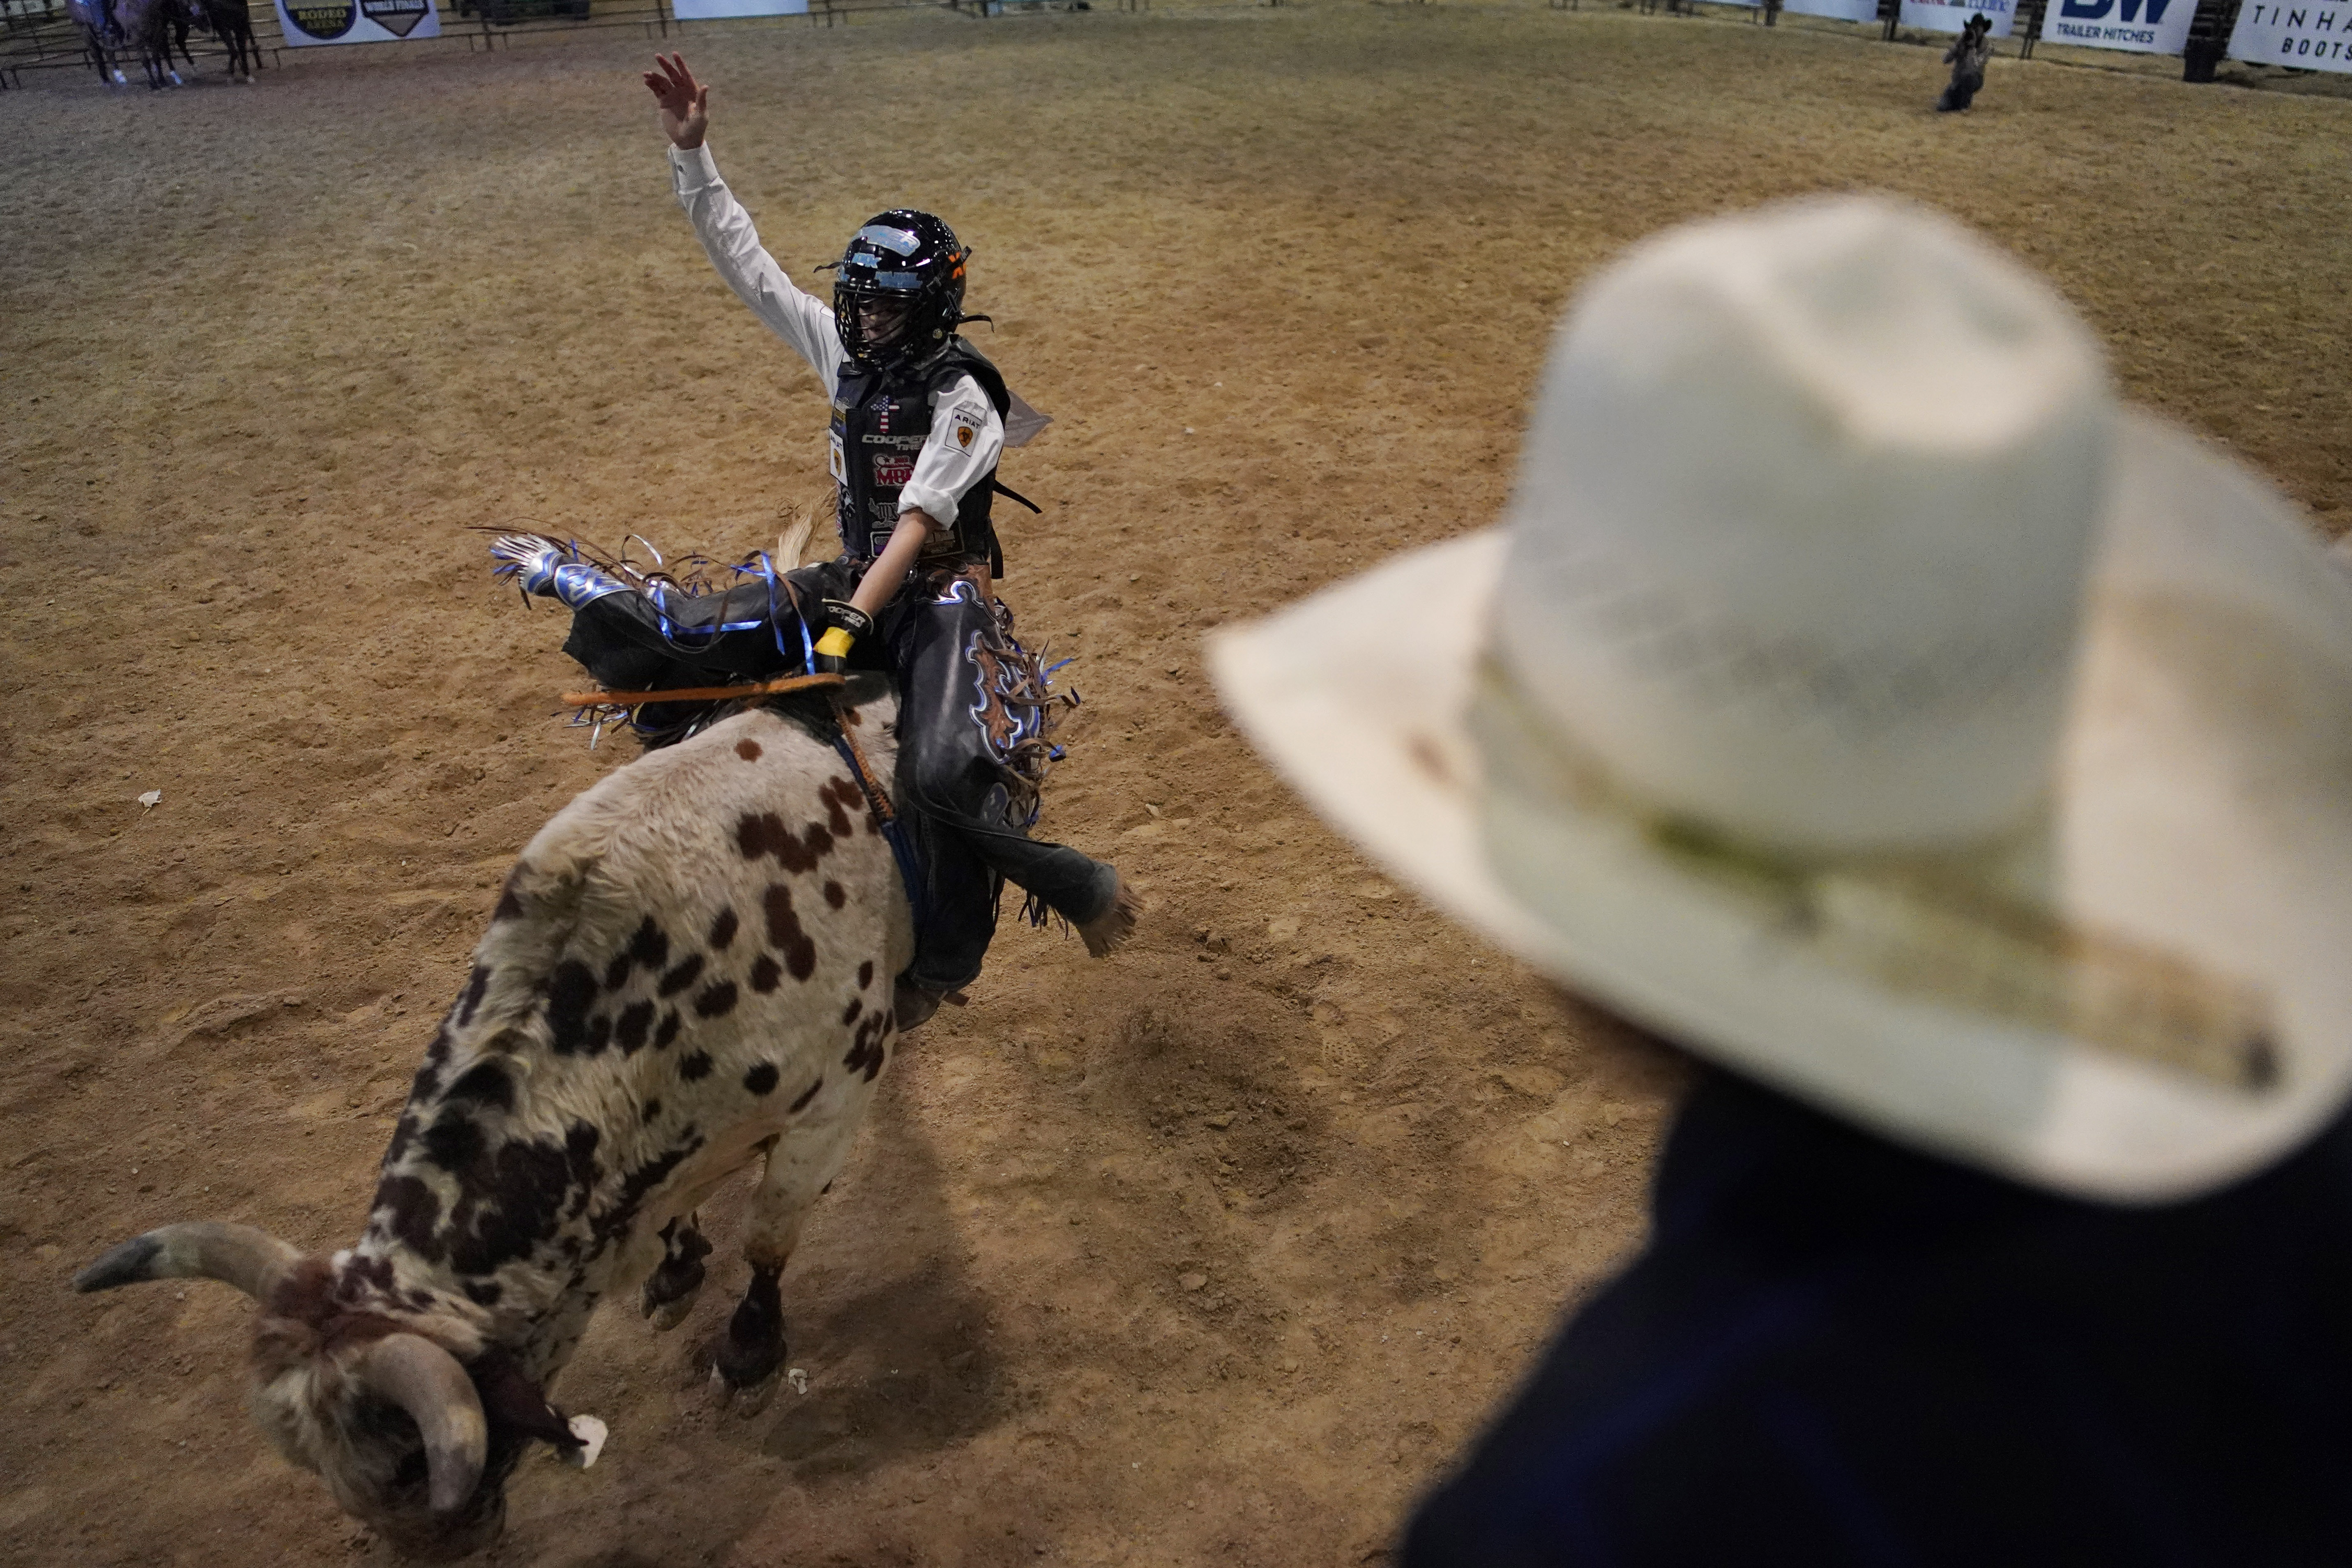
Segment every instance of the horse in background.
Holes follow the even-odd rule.
[[[193,16],[186,0],[114,0],[113,9],[126,47],[136,51],[151,90],[184,84],[172,62],[174,46],[194,71],[194,62],[187,45]]]
[[[123,36],[121,26],[113,13],[110,0],[67,0],[68,13],[80,32],[101,81],[123,84],[125,79],[118,62]]]
[[[254,71],[261,62],[246,0],[194,0],[194,16],[197,26],[212,35],[229,55],[228,75],[250,84]]]

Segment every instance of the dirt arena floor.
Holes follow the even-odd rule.
[[[2352,525],[2352,209],[2342,175],[2352,104],[2001,59],[1972,115],[1934,117],[1935,56],[1814,31],[1591,11],[1288,7],[695,29],[687,51],[716,86],[711,145],[781,260],[803,279],[867,212],[903,202],[946,213],[972,246],[982,343],[1057,425],[1004,471],[1046,514],[1011,513],[1007,595],[1086,696],[1046,827],[1124,866],[1150,910],[1129,952],[1091,964],[1073,940],[1008,925],[971,1003],[914,1037],[785,1285],[801,1393],[743,1423],[712,1414],[696,1356],[744,1278],[730,1248],[688,1326],[657,1339],[624,1302],[593,1331],[560,1394],[614,1430],[593,1472],[525,1466],[500,1563],[1352,1564],[1382,1559],[1400,1517],[1574,1300],[1640,1241],[1645,1170],[1677,1071],[1433,919],[1309,820],[1221,721],[1200,675],[1201,634],[1496,514],[1551,320],[1577,281],[1631,239],[1685,216],[1819,188],[1889,187],[1948,207],[2054,276],[2106,338],[2124,385],[2270,471],[2335,534]],[[240,1405],[242,1300],[213,1285],[75,1298],[68,1276],[110,1242],[175,1217],[238,1217],[323,1250],[354,1239],[384,1137],[514,850],[563,801],[632,752],[559,726],[562,621],[491,585],[477,524],[751,550],[824,475],[821,389],[712,277],[669,195],[635,41],[610,35],[478,57],[373,50],[153,98],[56,75],[0,99],[0,586],[6,594],[0,1109],[0,1560],[13,1564],[389,1562],[389,1552],[268,1453]]]

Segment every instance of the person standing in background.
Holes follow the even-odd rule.
[[[1969,110],[1975,95],[1983,88],[1986,67],[1991,54],[1990,19],[1979,11],[1969,17],[1942,59],[1952,67],[1949,82],[1937,103],[1937,112],[1956,112]]]

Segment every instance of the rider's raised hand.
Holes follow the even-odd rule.
[[[680,55],[656,56],[656,69],[644,73],[643,79],[659,104],[663,129],[674,145],[684,151],[701,146],[708,126],[709,89],[698,83]]]

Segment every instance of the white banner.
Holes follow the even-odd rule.
[[[1784,8],[1790,12],[1861,22],[1876,21],[1878,15],[1877,0],[1784,0]]]
[[[2244,0],[2227,52],[2235,59],[2336,72],[2352,72],[2352,3],[2279,5],[2267,0]]]
[[[1982,13],[1990,21],[1991,37],[2010,37],[2014,20],[2014,0],[1902,0],[1899,18],[1900,26],[1946,33],[1958,33],[1972,15]]]
[[[434,0],[273,0],[285,42],[289,46],[370,43],[435,37],[441,33]]]
[[[672,15],[677,20],[708,19],[743,16],[790,15],[805,15],[809,9],[809,0],[672,0]]]
[[[2044,14],[2042,38],[2047,42],[2171,55],[2182,54],[2190,23],[2196,9],[2196,0],[2058,0],[2054,7]]]

